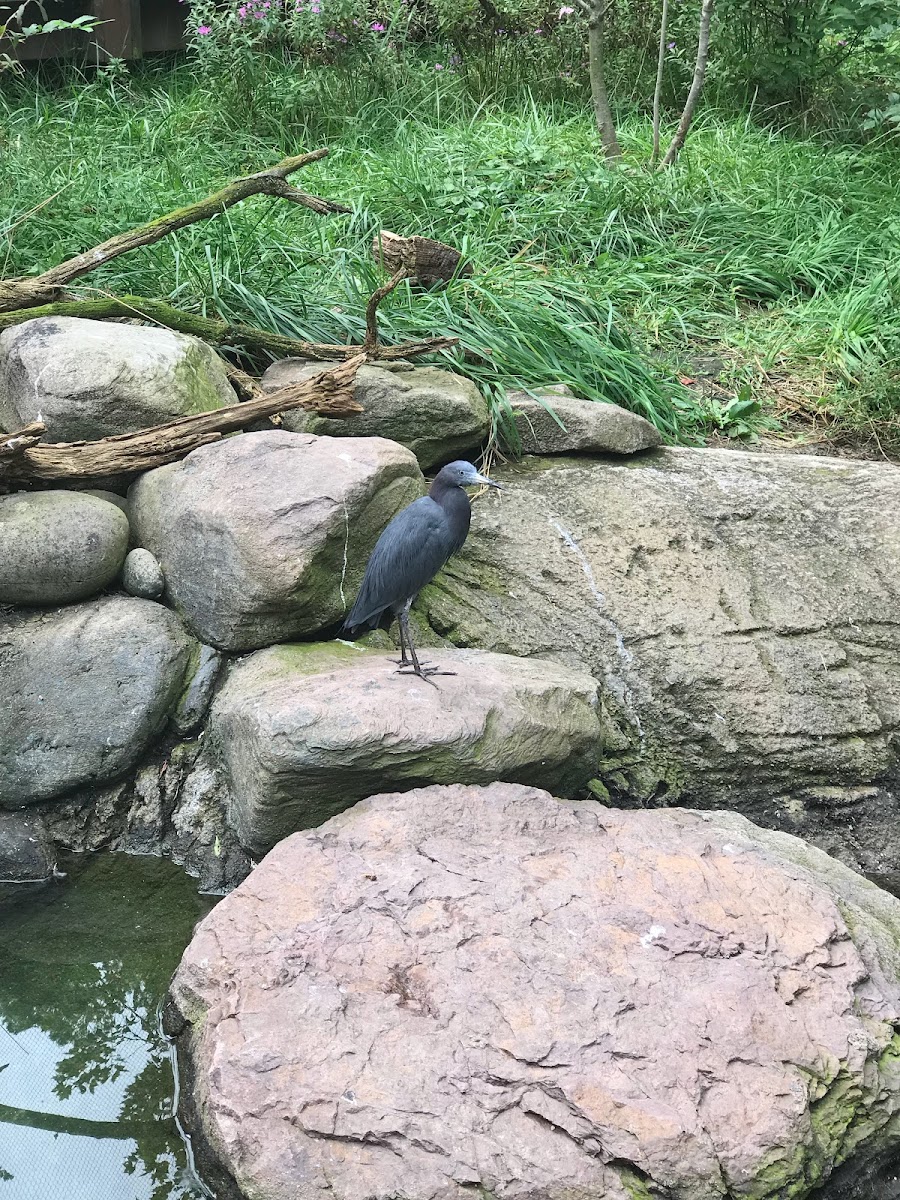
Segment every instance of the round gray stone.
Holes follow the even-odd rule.
[[[51,606],[75,602],[95,595],[112,582],[120,570],[127,551],[129,527],[127,518],[120,508],[103,499],[83,493],[64,491],[48,491],[0,496],[0,605]]]
[[[298,409],[284,413],[284,429],[336,437],[384,437],[412,449],[423,471],[477,452],[489,435],[490,419],[487,403],[472,381],[455,373],[431,367],[415,367],[406,362],[362,366],[357,374],[353,393],[365,411],[347,420],[328,419]],[[261,384],[266,392],[311,378],[335,364],[289,358],[272,364],[262,377]]]
[[[117,595],[62,609],[58,612],[0,616],[0,808],[12,809],[66,795],[75,789],[116,779],[134,767],[165,724],[184,688],[196,648],[174,613],[158,603]]]
[[[39,417],[47,427],[47,442],[92,440],[154,426],[179,417],[208,411],[238,403],[222,362],[212,347],[198,339],[165,329],[112,323],[73,317],[43,317],[24,322],[0,333],[0,427],[14,431]]]
[[[153,600],[162,595],[165,584],[163,573],[159,563],[151,552],[141,547],[129,552],[125,560],[122,578],[123,589],[133,596]]]

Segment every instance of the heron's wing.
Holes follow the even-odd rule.
[[[414,502],[395,516],[380,536],[369,560],[358,598],[346,622],[346,628],[350,629],[369,623],[386,609],[400,606],[419,592],[437,573],[448,559],[464,542],[467,530],[453,531],[443,508],[428,496]]]

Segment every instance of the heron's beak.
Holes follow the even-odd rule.
[[[502,491],[502,486],[498,483],[483,475],[476,473],[471,482],[491,487]]]

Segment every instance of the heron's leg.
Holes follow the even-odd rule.
[[[455,672],[441,670],[437,667],[423,666],[419,663],[408,623],[410,604],[406,605],[398,616],[401,632],[401,640],[405,639],[405,644],[411,659],[411,670],[409,663],[405,669],[402,663],[397,673],[413,674],[429,682],[433,682],[429,677],[433,675],[455,675]]]
[[[405,622],[399,613],[398,618],[400,637],[401,660],[393,660],[400,667],[408,667],[412,665],[412,660],[408,657],[407,648],[407,640],[408,634],[405,635]],[[408,614],[411,603],[410,599],[402,611],[404,614]]]

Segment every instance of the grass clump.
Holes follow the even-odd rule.
[[[507,77],[503,95],[487,105],[462,72],[435,72],[427,54],[408,52],[401,69],[382,59],[294,67],[278,57],[261,58],[258,88],[249,96],[182,63],[103,72],[88,79],[69,76],[6,81],[0,97],[0,188],[9,201],[0,228],[5,274],[32,273],[143,219],[205,194],[225,180],[318,144],[331,144],[332,156],[304,172],[302,187],[356,206],[351,216],[322,219],[289,205],[254,199],[109,265],[89,278],[90,287],[155,296],[313,340],[360,340],[367,294],[384,279],[369,253],[372,235],[381,228],[436,237],[469,254],[477,272],[436,293],[401,286],[383,306],[381,324],[386,339],[451,332],[461,343],[444,357],[481,384],[498,414],[506,387],[567,383],[580,395],[624,404],[648,417],[672,440],[695,440],[705,429],[729,427],[729,398],[751,396],[769,420],[784,407],[767,383],[774,374],[801,381],[805,404],[832,414],[852,411],[851,395],[871,395],[875,420],[895,402],[893,367],[900,344],[895,264],[900,246],[898,147],[886,139],[861,146],[804,137],[710,111],[701,114],[677,169],[653,175],[640,166],[649,156],[650,122],[635,113],[620,120],[627,165],[612,173],[600,163],[586,98],[565,79],[558,95],[537,81]],[[717,400],[678,384],[698,354],[713,354],[722,361]],[[740,432],[753,432],[743,403]],[[55,198],[30,219],[25,215],[50,196]]]

